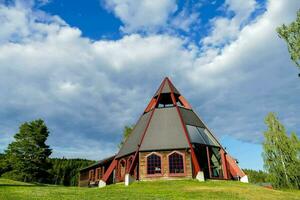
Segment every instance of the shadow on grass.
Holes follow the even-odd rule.
[[[29,185],[15,184],[0,184],[0,187],[4,186],[7,187],[11,186],[12,187],[43,187],[47,185]]]

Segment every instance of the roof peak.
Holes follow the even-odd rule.
[[[162,82],[157,91],[155,92],[154,97],[157,97],[159,94],[170,93],[172,92],[173,93],[180,96],[181,95],[180,93],[175,86],[174,86],[169,77],[165,77]]]

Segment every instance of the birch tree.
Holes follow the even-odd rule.
[[[275,188],[299,188],[300,173],[299,150],[299,140],[294,132],[290,138],[286,132],[285,128],[280,122],[274,113],[269,113],[267,117],[265,118],[265,122],[268,127],[267,131],[264,132],[265,139],[263,143],[263,147],[264,151],[263,153],[264,165],[265,169],[269,172],[270,176],[270,180]]]

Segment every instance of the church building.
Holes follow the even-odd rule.
[[[123,182],[127,185],[134,181],[161,180],[195,179],[202,181],[209,179],[232,180],[239,180],[243,182],[248,182],[248,179],[244,172],[238,167],[237,163],[222,146],[212,132],[203,121],[193,110],[191,106],[188,102],[175,87],[172,83],[169,78],[165,78],[138,120],[131,133],[124,143],[117,154],[80,170],[80,175],[79,186],[96,186],[103,187],[108,184]]]

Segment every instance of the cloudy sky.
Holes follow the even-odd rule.
[[[265,126],[263,121],[268,112],[276,112],[288,131],[300,132],[300,80],[297,76],[298,70],[291,61],[285,43],[276,35],[275,28],[284,23],[289,23],[296,18],[296,12],[300,7],[300,0],[246,0],[187,1],[181,0],[95,0],[83,1],[61,0],[18,1],[0,0],[0,153],[12,141],[20,123],[39,118],[44,119],[51,132],[48,142],[53,150],[53,157],[76,157],[92,159],[99,159],[115,153],[122,134],[123,125],[135,123],[162,80],[166,76],[170,77],[174,84],[189,101],[193,107],[233,156],[237,158],[243,168],[262,169],[261,148]]]

